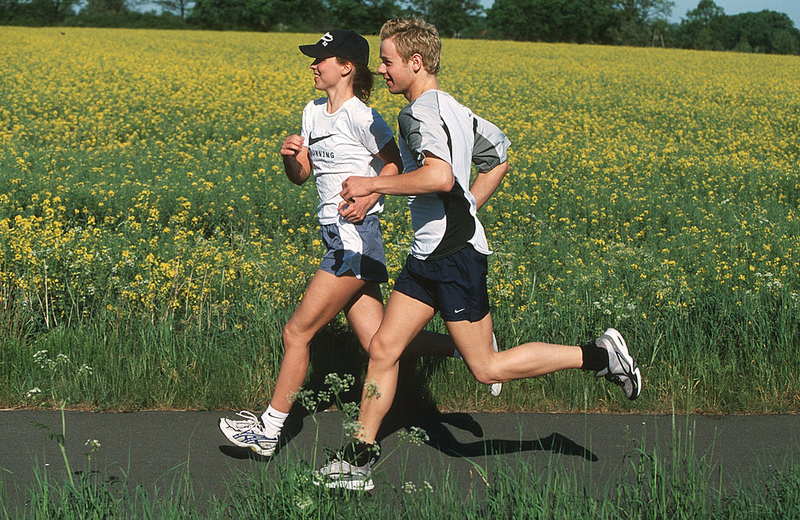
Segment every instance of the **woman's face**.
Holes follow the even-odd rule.
[[[317,90],[325,91],[332,87],[336,86],[341,81],[347,77],[347,73],[352,66],[348,63],[340,64],[334,56],[328,58],[314,61],[310,66],[314,74],[314,85]]]

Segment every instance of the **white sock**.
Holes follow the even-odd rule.
[[[280,434],[281,430],[288,415],[288,413],[280,412],[275,409],[270,405],[269,405],[266,411],[262,414],[261,418],[264,428],[266,437],[277,438]]]
[[[453,355],[452,357],[459,360],[464,360],[457,349],[454,349]]]

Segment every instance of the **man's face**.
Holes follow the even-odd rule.
[[[382,41],[380,45],[380,53],[381,63],[378,67],[377,72],[382,75],[391,94],[400,94],[407,95],[415,75],[411,65],[411,61],[405,62],[398,52],[393,39],[390,38]]]

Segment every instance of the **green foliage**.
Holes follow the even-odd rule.
[[[349,28],[366,35],[377,34],[385,20],[403,16],[419,16],[434,24],[444,38],[488,38],[523,41],[590,43],[636,46],[664,46],[703,50],[722,50],[778,54],[800,54],[800,32],[786,14],[766,10],[729,16],[712,0],[700,0],[680,23],[669,23],[668,19],[674,7],[674,0],[495,0],[490,8],[484,9],[477,0],[153,0],[162,12],[140,13],[142,2],[133,0],[0,0],[0,25],[68,25],[106,27],[190,28],[271,32],[320,32],[336,28]]]
[[[613,13],[613,9],[605,3],[592,0],[497,0],[487,14],[487,22],[493,36],[500,38],[531,41],[588,43],[605,41]]]
[[[130,10],[129,0],[87,0],[86,6],[84,7],[83,12],[89,14],[99,14],[118,15]]]
[[[733,50],[739,52],[753,52],[773,54],[800,54],[800,31],[795,27],[793,22],[786,14],[768,10],[757,12],[749,12],[731,16],[726,16],[723,9],[710,0],[701,0],[696,8],[688,12],[686,17],[676,29],[675,44],[680,47],[705,50]]]
[[[0,0],[0,24],[17,23],[24,25],[51,25],[61,22],[73,14],[73,9],[79,4],[79,0],[32,0],[28,1],[12,0]]]
[[[385,20],[398,17],[401,13],[399,7],[394,0],[327,0],[327,8],[329,12],[327,19],[327,28],[334,28],[351,29],[362,34],[377,34]]]
[[[206,28],[228,30],[273,31],[318,32],[324,29],[327,23],[323,6],[321,0],[197,0],[188,18],[190,23]]]
[[[410,0],[410,14],[421,17],[436,26],[441,36],[445,38],[452,38],[468,36],[476,36],[483,26],[480,22],[483,9],[477,0]]]
[[[771,54],[796,54],[800,40],[800,32],[786,14],[768,10],[764,10],[756,13],[744,13],[729,17],[719,38],[724,49],[731,49],[739,42],[746,41],[754,51]]]
[[[606,41],[614,44],[644,46],[650,45],[653,37],[653,32],[658,26],[662,26],[671,13],[674,3],[670,0],[610,0],[609,5],[611,13],[610,22],[606,30]]]
[[[669,0],[496,0],[486,17],[493,36],[518,40],[553,42],[608,43],[631,45],[650,45],[654,28],[665,25],[674,3]]]
[[[704,50],[729,50],[781,54],[797,54],[800,50],[800,33],[786,14],[766,10],[726,17],[723,9],[710,0],[700,0],[697,7],[687,13],[687,17],[679,24],[669,24],[667,20],[674,6],[672,0],[496,0],[487,13],[487,23],[491,37],[524,41],[599,43],[642,46],[660,44],[664,36],[665,45]]]
[[[172,15],[184,20],[188,14],[193,4],[190,0],[156,0],[155,4],[161,7],[163,13]]]

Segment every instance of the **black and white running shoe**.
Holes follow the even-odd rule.
[[[627,398],[631,400],[637,399],[641,392],[642,382],[640,369],[629,353],[625,340],[619,332],[613,328],[609,328],[594,342],[597,346],[606,350],[609,358],[608,367],[595,373],[596,377],[603,377],[607,380],[622,387]]]
[[[336,489],[344,489],[360,491],[371,491],[375,486],[374,481],[371,477],[372,471],[372,466],[375,462],[374,458],[369,460],[366,464],[359,466],[344,459],[342,452],[332,453],[325,466],[314,472],[313,484],[318,485],[323,485],[329,488]]]

